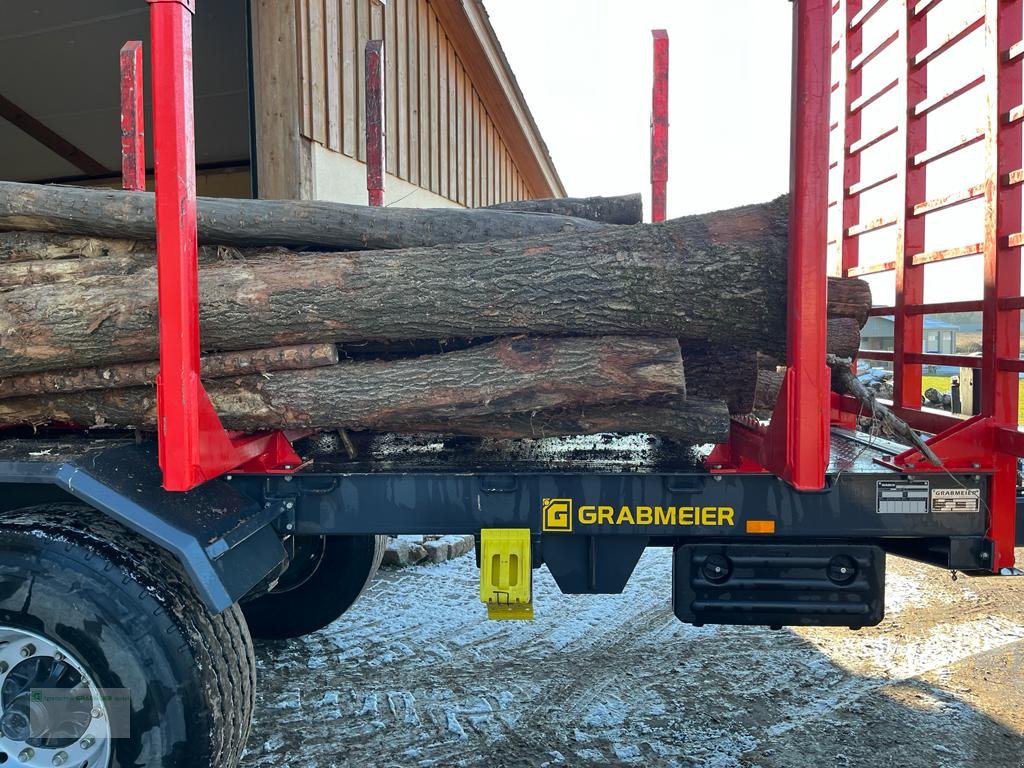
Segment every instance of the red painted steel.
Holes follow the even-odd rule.
[[[144,125],[144,102],[142,41],[127,41],[120,51],[120,73],[121,135],[122,187],[127,190],[144,191],[146,187]]]
[[[900,162],[898,174],[902,183],[904,204],[898,208],[899,227],[896,244],[894,335],[894,357],[897,368],[894,380],[894,403],[902,407],[913,407],[921,405],[921,365],[905,360],[905,353],[921,350],[923,345],[923,317],[906,313],[908,306],[921,304],[924,299],[924,265],[915,265],[909,255],[925,250],[925,218],[907,215],[913,206],[927,197],[926,166]],[[900,105],[916,104],[927,96],[927,67],[917,68],[910,64],[916,54],[927,46],[927,13],[915,17],[908,8],[900,16],[899,30],[905,42],[903,53],[906,63],[901,74]],[[914,116],[904,107],[898,110],[906,158],[912,158],[928,149],[928,114]]]
[[[770,471],[803,491],[823,488],[829,449],[830,375],[826,365],[826,299],[827,281],[825,253],[827,241],[825,212],[828,206],[829,89],[831,52],[830,25],[831,3],[827,0],[797,0],[794,4],[794,34],[793,127],[791,141],[790,248],[788,272],[787,372],[771,422],[765,431],[753,422],[733,422],[729,443],[715,448],[707,462],[713,471]]]
[[[1007,243],[1007,235],[1022,230],[1022,189],[1020,185],[1002,186],[1002,175],[1023,165],[1021,122],[1004,123],[1002,116],[1020,103],[1022,89],[1022,59],[1003,56],[1024,36],[1024,3],[1019,0],[989,0],[986,15],[986,87],[989,91],[985,147],[986,152],[984,276],[982,350],[981,413],[989,418],[996,429],[1018,427],[1019,376],[1015,370],[1003,370],[998,363],[1000,358],[1019,358],[1020,339],[1020,310],[999,308],[999,300],[1021,295],[1021,269],[1020,248]],[[1015,456],[992,450],[997,472],[991,480],[989,537],[995,542],[995,567],[1011,567],[1014,563],[1017,463]]]
[[[669,118],[668,114],[669,84],[669,38],[666,29],[652,30],[653,44],[653,79],[651,133],[652,222],[665,221],[667,208],[668,152],[668,140]]]
[[[836,52],[846,68],[833,86],[840,93],[846,131],[842,164],[842,232],[836,241],[841,246],[843,275],[895,272],[895,307],[874,307],[869,314],[894,316],[894,351],[859,351],[866,358],[894,362],[894,412],[917,429],[936,434],[928,443],[944,464],[933,468],[918,451],[909,450],[893,458],[891,466],[918,471],[976,470],[991,473],[989,538],[994,542],[993,570],[1013,564],[1017,456],[1024,456],[1024,436],[1017,428],[1018,375],[1024,368],[1019,356],[1021,299],[1020,248],[1024,241],[1015,234],[1022,231],[1022,140],[1020,111],[1024,42],[1024,0],[986,0],[986,13],[940,39],[927,41],[927,12],[937,4],[933,1],[884,0],[898,6],[901,15],[895,35],[904,39],[905,62],[895,83],[882,90],[898,89],[899,114],[896,132],[904,144],[906,162],[900,164],[893,178],[901,187],[902,204],[895,213],[897,236],[894,260],[861,266],[856,236],[866,227],[859,220],[859,194],[880,185],[860,179],[860,115],[876,97],[861,97],[860,22],[866,17],[863,0],[845,0],[834,7],[845,24]],[[982,412],[969,420],[921,407],[921,370],[928,363],[981,368]],[[980,311],[983,318],[982,356],[923,354],[923,316],[930,313]],[[924,265],[979,254],[984,261],[984,294],[981,300],[924,302]],[[984,242],[926,252],[926,225],[930,214],[981,196],[985,199]],[[931,162],[982,142],[985,156],[984,182],[944,197],[927,198],[927,169]],[[938,109],[980,86],[988,91],[984,126],[951,143],[929,148],[928,117],[939,115]],[[927,91],[928,68],[968,35],[983,28],[987,47],[981,72],[966,70],[960,86],[929,98]],[[833,419],[859,412],[861,405],[846,396],[832,400]],[[876,13],[882,6],[872,1],[869,12]]]
[[[193,0],[148,0],[150,7],[157,246],[160,372],[156,380],[159,458],[166,490],[185,491],[227,471],[263,471],[296,467],[302,463],[283,435],[276,433],[237,437],[224,430],[199,378],[198,280],[191,32]]]
[[[386,139],[385,120],[384,67],[384,40],[368,40],[365,50],[365,88],[367,176],[368,202],[370,206],[380,207],[384,205],[385,165],[385,143]]]

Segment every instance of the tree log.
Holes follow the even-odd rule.
[[[150,258],[156,251],[151,241],[143,245],[139,241],[120,238],[102,238],[48,233],[11,231],[0,233],[0,263],[5,265],[5,269],[11,264],[21,262],[105,257],[127,257],[135,255],[141,248]]]
[[[752,411],[758,367],[756,351],[727,345],[709,347],[696,342],[680,340],[684,363],[687,396],[725,400],[730,414],[746,414]]]
[[[785,375],[785,368],[770,368],[768,369],[759,369],[757,373],[757,379],[754,392],[753,411],[773,411],[776,406]]]
[[[156,264],[156,248],[153,242],[122,239],[98,238],[34,232],[0,232],[0,289],[37,284],[43,284],[105,276],[111,277],[124,276]],[[242,249],[226,246],[199,246],[198,259],[200,265],[277,258],[290,252],[275,247],[249,248]]]
[[[159,371],[159,361],[132,363],[102,368],[90,368],[29,374],[0,379],[0,398],[22,397],[61,392],[72,392],[152,385]],[[288,347],[237,351],[207,355],[200,359],[202,378],[220,378],[252,373],[316,368],[337,364],[339,357],[336,345],[320,343]]]
[[[625,403],[501,415],[470,419],[460,419],[449,422],[423,421],[419,431],[479,436],[498,439],[538,438],[605,433],[650,433],[689,443],[723,442],[728,439],[730,419],[728,409],[722,401],[688,397],[641,403]]]
[[[629,225],[641,223],[643,219],[643,207],[640,193],[609,197],[566,198],[554,198],[514,201],[487,206],[488,209],[511,211],[554,214],[574,217],[618,225]]]
[[[786,204],[782,201],[658,224],[608,228],[600,232],[407,250],[301,255],[251,262],[205,265],[200,269],[202,338],[207,349],[226,350],[325,341],[367,341],[536,334],[622,334],[682,337],[779,350],[785,339]],[[0,294],[0,375],[148,360],[157,357],[155,269],[143,269],[127,277],[14,288]]]
[[[246,200],[222,198],[198,198],[198,236],[201,243],[242,246],[265,245],[352,250],[419,247],[453,243],[468,243],[530,236],[593,231],[608,227],[601,223],[557,215],[521,213],[482,209],[415,209],[363,206],[317,201]],[[7,229],[152,240],[156,237],[153,193],[79,187],[0,182],[0,229]]]
[[[827,323],[827,352],[842,357],[855,357],[860,345],[860,325],[855,319],[842,317],[840,318],[828,318]]]
[[[845,279],[830,277],[828,281],[828,316],[833,317],[852,317],[858,321],[859,327],[863,327],[867,320],[872,301],[870,285],[862,279],[852,278]]]
[[[650,225],[607,228],[599,232],[394,251],[278,255],[272,259],[204,264],[200,270],[202,335],[206,349],[225,350],[325,341],[354,342],[513,335],[620,334],[672,336],[758,349],[781,358],[785,345],[786,200]],[[156,357],[156,269],[147,268],[125,277],[12,288],[0,295],[0,375],[148,360]]]
[[[146,261],[135,256],[111,256],[100,258],[62,258],[49,260],[23,261],[7,264],[0,264],[0,290],[29,285],[40,285],[79,280],[101,276],[106,277],[126,276],[155,263],[152,253]]]
[[[725,399],[731,415],[748,414],[756,410],[772,410],[777,399],[781,378],[776,383],[774,374],[760,369],[759,360],[762,356],[752,349],[724,345],[712,346],[683,339],[680,343],[684,362],[687,395],[706,398]],[[828,334],[827,338],[828,352],[843,357],[855,356],[860,342],[860,329],[857,321],[851,318],[830,318],[827,322]]]
[[[205,386],[226,428],[250,431],[272,428],[333,429],[368,429],[397,432],[420,431],[424,422],[447,423],[462,419],[482,419],[500,415],[642,400],[659,396],[680,396],[684,388],[684,374],[678,344],[673,340],[606,336],[595,338],[510,338],[452,353],[384,362],[345,362],[323,368],[206,381]],[[88,426],[114,426],[152,428],[155,423],[154,389],[150,387],[136,387],[0,400],[0,424],[70,422]]]

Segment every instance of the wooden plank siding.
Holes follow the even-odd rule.
[[[334,151],[365,163],[365,46],[368,39],[385,39],[386,166],[388,173],[464,206],[480,206],[535,196],[516,161],[517,156],[505,142],[468,69],[434,7],[433,0],[294,0],[298,122],[301,135]]]

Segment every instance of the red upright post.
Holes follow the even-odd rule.
[[[798,489],[822,489],[829,450],[828,425],[830,394],[830,375],[825,363],[826,351],[827,230],[831,36],[831,0],[795,0],[794,5],[794,67],[791,148],[790,250],[788,267],[787,340],[788,370],[783,404],[785,454],[781,475]]]
[[[122,187],[127,190],[144,191],[146,187],[145,162],[142,47],[141,41],[127,41],[120,51],[121,99],[121,144],[122,166]]]
[[[669,39],[666,29],[652,30],[653,42],[653,84],[651,132],[652,221],[656,222],[663,221],[666,217],[666,188],[668,177],[668,127]]]
[[[195,0],[150,0],[154,151],[159,299],[159,344],[161,371],[157,378],[159,452],[165,487],[172,489],[190,488],[197,483],[199,444],[198,414],[200,394],[199,359],[198,282],[191,28]]]
[[[226,471],[291,472],[302,462],[279,431],[250,436],[235,436],[225,432],[200,380],[199,291],[197,246],[191,31],[194,0],[147,0],[150,4],[158,295],[160,372],[156,380],[159,460],[166,490],[185,491]]]
[[[1024,139],[1021,121],[1012,117],[1020,107],[1024,70],[1021,57],[1012,55],[1024,36],[1024,2],[991,0],[986,7],[986,52],[985,85],[988,90],[986,137],[985,238],[983,245],[984,272],[981,398],[981,413],[991,419],[995,428],[1017,431],[1018,423],[1021,328],[1020,311],[1006,304],[1021,295],[1021,232],[1024,226],[1022,185],[1003,182],[1024,165]],[[989,537],[994,541],[994,568],[1013,568],[1017,501],[1017,457],[1001,452],[994,455],[996,471],[991,480]]]
[[[368,200],[370,206],[381,207],[384,203],[385,131],[385,101],[383,85],[384,75],[384,40],[369,40],[366,45],[365,54],[365,83],[367,178]]]

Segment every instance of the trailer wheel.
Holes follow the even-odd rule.
[[[256,664],[248,632],[237,605],[217,616],[208,611],[175,559],[93,509],[72,504],[54,504],[15,510],[0,515],[0,643],[0,705],[0,764],[102,768],[122,766],[235,766],[244,747],[254,704]],[[32,689],[68,689],[70,705],[40,705]],[[40,733],[38,723],[58,720],[61,728]],[[115,702],[127,694],[128,706]]]
[[[295,558],[275,589],[268,593],[242,603],[242,609],[253,637],[260,639],[282,639],[303,636],[328,626],[354,604],[379,567],[386,544],[386,536],[311,536],[297,537]]]

